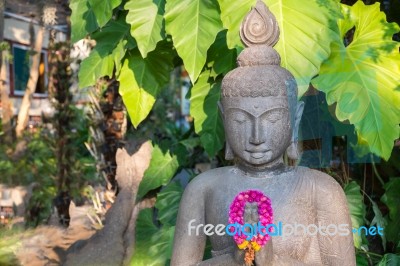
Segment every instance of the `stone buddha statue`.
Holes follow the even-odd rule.
[[[304,104],[297,101],[297,86],[294,78],[290,72],[280,66],[280,56],[273,48],[279,37],[279,29],[274,16],[262,2],[258,1],[255,7],[251,10],[242,23],[240,33],[241,38],[246,47],[237,58],[238,67],[227,74],[222,83],[221,106],[226,135],[226,159],[235,161],[235,165],[213,169],[199,175],[186,187],[180,206],[177,220],[171,266],[205,265],[355,265],[355,258],[351,222],[344,192],[338,183],[331,177],[324,173],[304,167],[284,165],[284,158],[297,159],[297,134]],[[265,221],[273,221],[273,226],[269,226],[270,237],[249,238],[240,240],[238,236],[229,234],[225,226],[236,221],[238,225],[248,224],[246,236],[257,225],[265,225]],[[202,262],[207,238],[208,236],[212,247],[212,258]],[[244,203],[236,208],[237,201],[248,199]],[[231,216],[231,210],[236,211],[236,216]],[[265,212],[266,207],[271,213]]]

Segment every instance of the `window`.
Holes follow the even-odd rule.
[[[12,70],[13,76],[13,90],[15,95],[23,95],[26,89],[26,87],[29,77],[30,64],[31,56],[31,51],[28,46],[13,44],[12,48],[13,60]],[[47,93],[47,55],[45,51],[41,51],[41,55],[39,69],[39,75],[37,85],[35,90],[35,94],[42,95]]]

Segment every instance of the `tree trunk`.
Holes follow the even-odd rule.
[[[33,94],[35,91],[39,75],[39,68],[42,46],[44,36],[45,28],[41,26],[36,34],[36,38],[34,51],[35,53],[32,57],[32,61],[30,69],[30,75],[18,115],[16,130],[16,134],[17,138],[21,137],[26,126],[28,122],[29,115],[29,111]]]
[[[8,56],[8,51],[4,49],[1,54],[0,82],[1,99],[2,109],[2,129],[4,133],[4,142],[9,145],[12,141],[12,129],[11,120],[13,115],[12,110],[12,106],[9,97],[9,84],[7,78],[6,69],[7,65],[5,60]]]
[[[2,110],[2,129],[4,133],[4,142],[9,145],[12,141],[12,128],[11,123],[12,113],[11,104],[9,98],[9,84],[7,79],[7,75],[6,68],[7,67],[6,60],[8,57],[8,50],[3,46],[4,50],[0,52],[0,86]],[[3,37],[4,29],[4,18],[5,0],[0,0],[0,43],[4,41],[4,35]]]

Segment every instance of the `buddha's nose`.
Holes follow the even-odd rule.
[[[265,139],[262,132],[262,126],[260,122],[260,118],[256,117],[254,120],[253,129],[252,127],[252,132],[251,136],[249,140],[250,143],[255,145],[259,145],[265,142]]]

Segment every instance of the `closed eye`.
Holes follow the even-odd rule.
[[[282,119],[282,116],[278,113],[274,113],[276,114],[270,114],[268,117],[268,121],[272,122],[273,123],[277,122],[278,120]]]
[[[283,118],[284,114],[284,113],[281,108],[277,110],[273,110],[268,112],[263,115],[266,120],[272,123],[275,123]]]
[[[240,124],[244,123],[246,120],[244,119],[234,119],[234,121]]]
[[[247,121],[248,117],[247,119],[247,116],[241,113],[235,113],[237,114],[233,117],[233,121],[237,122],[237,123],[241,124]]]

